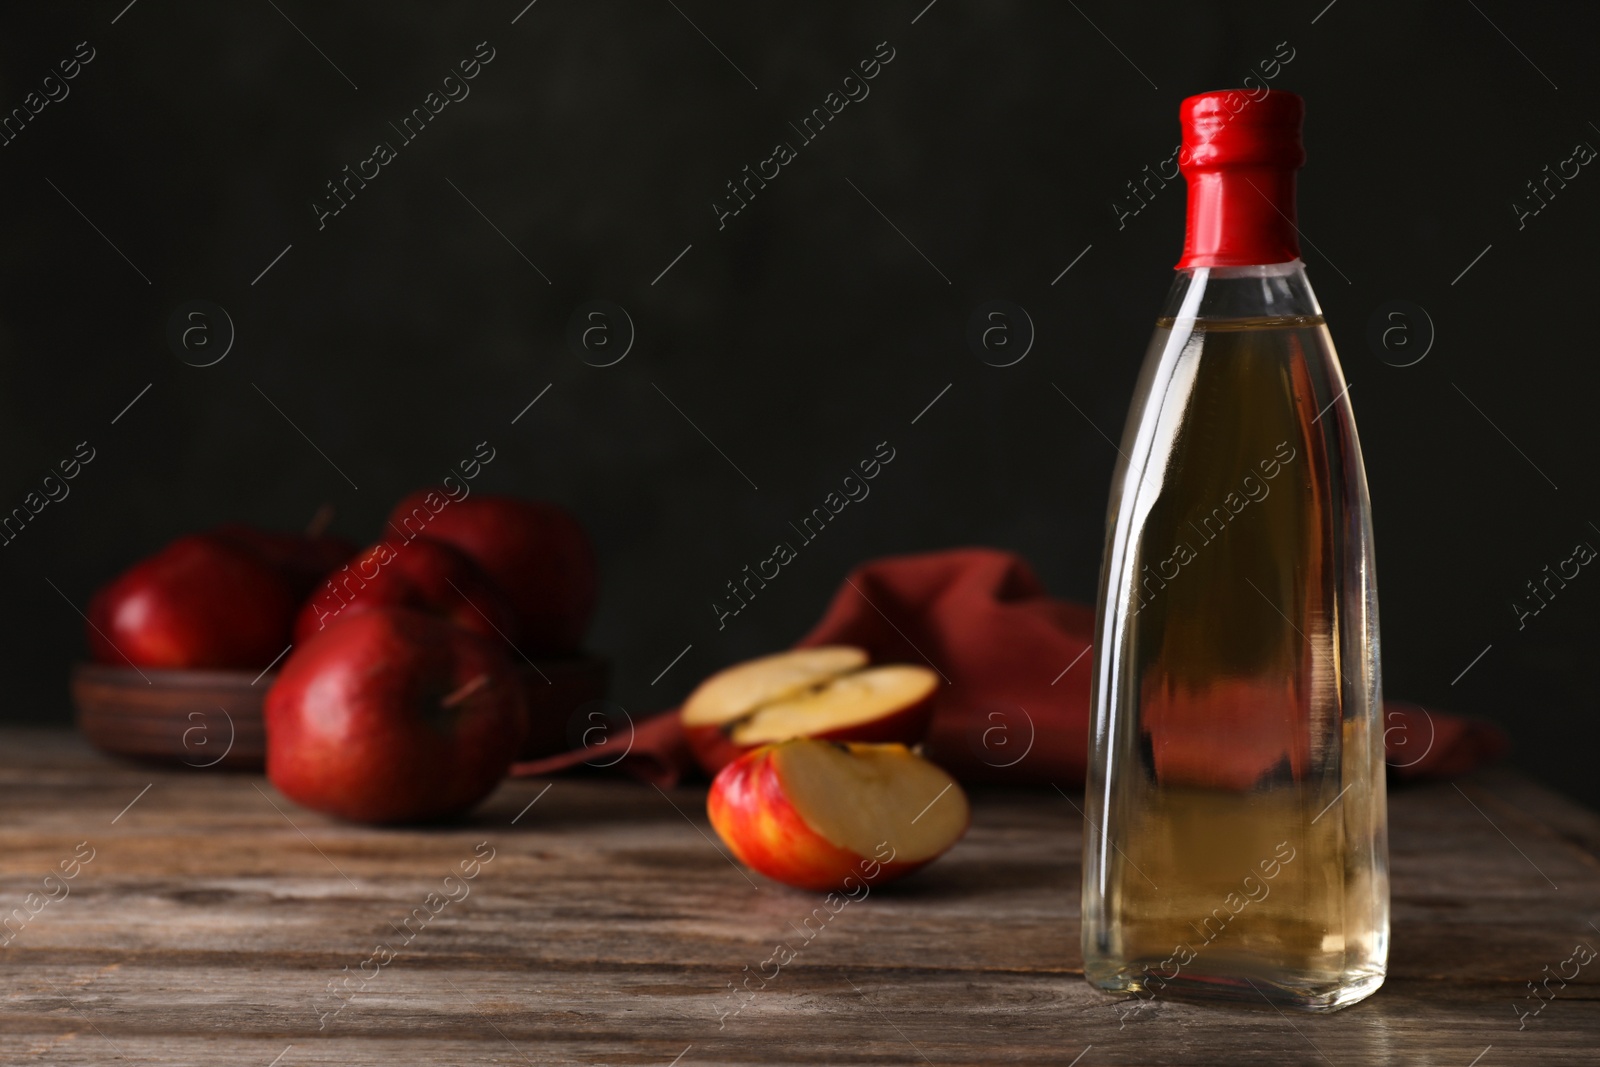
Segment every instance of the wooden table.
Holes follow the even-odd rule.
[[[150,768],[99,757],[67,733],[0,731],[0,916],[14,916],[0,935],[5,1012],[0,1017],[0,1063],[329,1064],[583,1063],[681,1065],[733,1063],[1345,1065],[1600,1065],[1600,959],[1590,963],[1520,1028],[1516,1007],[1537,1008],[1527,985],[1562,969],[1580,940],[1600,947],[1600,818],[1506,771],[1392,794],[1394,933],[1389,981],[1373,999],[1329,1017],[1160,1003],[1122,1019],[1124,1005],[1084,984],[1078,942],[1080,798],[1054,792],[978,792],[971,834],[933,868],[803,928],[821,899],[749,876],[721,854],[704,817],[703,791],[581,779],[509,782],[468,823],[439,829],[375,830],[339,824],[292,805],[256,775]],[[763,986],[758,975],[780,941],[800,953]]]

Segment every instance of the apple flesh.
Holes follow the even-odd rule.
[[[282,793],[305,807],[351,821],[379,824],[412,822],[458,814],[474,806],[496,788],[517,754],[527,729],[525,702],[515,668],[497,643],[436,616],[386,606],[342,619],[293,651],[270,690],[264,704],[267,776]]]
[[[914,665],[867,666],[866,652],[849,646],[823,646],[767,656],[728,668],[703,682],[685,702],[679,719],[688,745],[708,774],[715,774],[744,753],[765,744],[804,736],[823,740],[918,743],[930,726],[938,677],[933,671]]]
[[[844,744],[797,738],[749,752],[723,769],[715,778],[707,800],[708,817],[721,838],[742,862],[769,878],[800,889],[850,891],[857,885],[879,884],[904,877],[942,855],[963,836],[971,820],[967,796],[945,771],[899,744]]]
[[[869,658],[864,650],[849,646],[821,646],[783,652],[746,661],[722,670],[703,681],[685,702],[684,711],[694,717],[710,721],[725,722],[748,715],[765,703],[798,695],[838,675],[866,667]]]
[[[394,545],[383,541],[361,551],[350,563],[330,574],[301,609],[294,631],[295,642],[303,642],[342,618],[386,606],[405,607],[434,614],[498,642],[518,643],[517,620],[503,592],[469,557],[452,546],[423,536]]]
[[[451,544],[472,558],[504,591],[518,617],[525,652],[532,657],[578,653],[595,606],[598,584],[594,553],[584,529],[570,513],[553,503],[502,496],[477,494],[455,501],[442,489],[424,489],[403,499],[390,517],[391,528],[404,538],[421,534]]]
[[[123,572],[94,595],[88,609],[86,635],[93,658],[100,663],[167,669],[218,669],[259,670],[268,666],[287,648],[298,599],[293,588],[280,571],[230,537],[212,533],[181,537]]]

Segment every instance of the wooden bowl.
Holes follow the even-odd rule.
[[[266,752],[262,705],[276,674],[212,670],[146,670],[80,662],[71,669],[70,687],[79,729],[94,747],[112,754],[200,768],[262,769]],[[601,657],[587,656],[543,661],[521,667],[530,715],[530,734],[520,760],[552,755],[573,747],[574,717],[582,708],[605,697],[609,679],[609,663]]]
[[[91,745],[109,753],[204,768],[259,769],[264,765],[265,745],[261,706],[275,674],[214,670],[145,670],[80,662],[72,668],[70,686],[79,728]]]

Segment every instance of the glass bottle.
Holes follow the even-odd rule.
[[[1292,93],[1237,91],[1189,97],[1181,107],[1190,214],[1185,252],[1147,353],[1123,437],[1109,505],[1095,648],[1082,914],[1085,976],[1097,988],[1133,994],[1129,1012],[1162,997],[1249,1001],[1311,1011],[1332,1011],[1370,995],[1384,980],[1388,940],[1388,877],[1377,610],[1368,492],[1346,382],[1298,253],[1293,196],[1304,104]]]

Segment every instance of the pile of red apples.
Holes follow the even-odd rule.
[[[400,502],[381,540],[363,549],[326,534],[287,535],[235,525],[178,538],[98,591],[87,612],[90,647],[99,662],[145,668],[262,671],[282,662],[264,703],[267,776],[282,793],[309,808],[359,823],[407,823],[461,814],[487,796],[504,777],[527,735],[528,711],[518,660],[577,654],[597,595],[595,561],[587,536],[571,515],[549,503],[475,494],[457,501],[436,490],[422,490]],[[969,803],[954,779],[914,750],[928,731],[940,678],[925,666],[873,665],[858,647],[828,646],[781,653],[733,666],[705,680],[684,703],[679,720],[690,749],[713,780],[707,803],[711,824],[742,862],[772,879],[808,890],[848,890],[908,875],[947,851],[966,831]]]
[[[519,659],[569,656],[579,652],[598,590],[594,554],[584,530],[569,513],[550,503],[475,493],[457,500],[441,489],[424,489],[404,498],[387,521],[383,539],[365,548],[323,533],[281,534],[235,524],[178,538],[98,590],[87,611],[90,650],[97,662],[161,669],[279,670],[264,704],[267,775],[280,791],[305,806],[353,821],[397,824],[465,812],[495,788],[518,753],[529,726]]]

